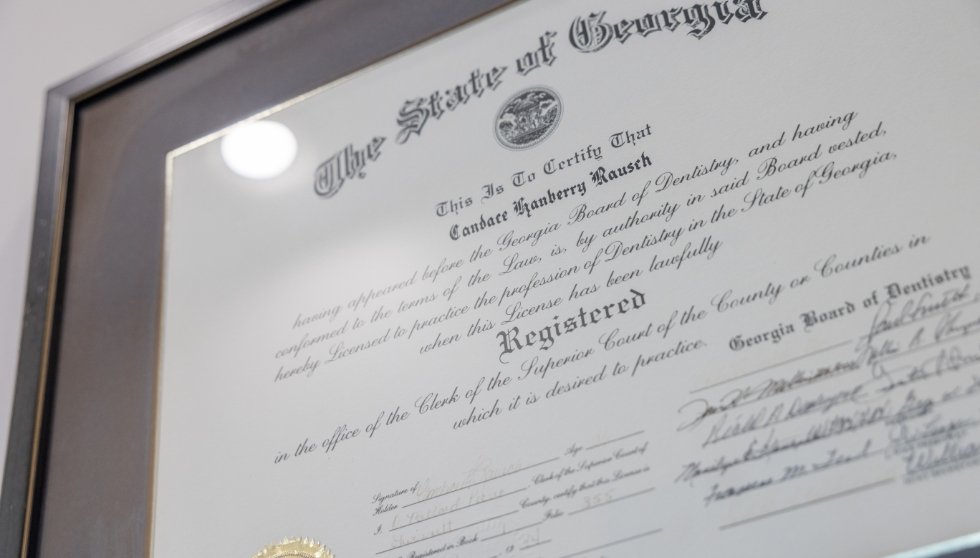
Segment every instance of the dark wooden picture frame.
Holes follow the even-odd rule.
[[[277,104],[307,92],[515,0],[235,0],[198,15],[138,47],[51,90],[48,95],[20,358],[0,511],[0,556],[147,556],[151,534],[151,503],[165,193],[165,155],[171,150]],[[949,557],[978,556],[978,550],[962,549]]]
[[[514,0],[320,0],[236,0],[207,11],[48,92],[21,349],[0,514],[0,556],[80,556],[147,556],[151,532],[150,516],[165,187],[165,156],[169,151],[258,112],[317,88]]]

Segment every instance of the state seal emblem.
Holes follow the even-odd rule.
[[[276,544],[266,547],[252,558],[335,558],[333,554],[324,546],[310,539],[289,539],[287,538]]]
[[[532,87],[521,91],[512,96],[506,101],[498,112],[494,123],[495,135],[499,143],[505,147],[517,150],[529,148],[545,140],[558,127],[563,111],[561,99],[555,91],[544,87]]]

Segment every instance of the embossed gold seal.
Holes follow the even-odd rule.
[[[323,545],[313,540],[296,538],[292,539],[284,538],[281,542],[267,547],[252,557],[255,558],[335,558],[333,554]]]

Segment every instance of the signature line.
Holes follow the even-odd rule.
[[[558,458],[553,458],[548,460],[521,468],[513,471],[467,485],[461,487],[456,489],[422,499],[401,507],[405,508],[424,502],[466,489],[489,482],[533,468],[553,462],[558,460]]]
[[[939,314],[938,313],[928,313],[917,318],[904,322],[899,325],[886,329],[883,331],[866,334],[858,338],[861,339],[865,339],[873,337],[911,325],[920,321],[934,318]],[[980,302],[980,295],[971,300],[957,305],[947,307],[942,310],[946,313],[975,304]]]
[[[889,354],[878,359],[874,362],[884,362],[930,348],[945,344],[951,341],[961,341],[965,338],[980,332],[978,329],[977,331],[957,336],[953,336],[947,337],[932,343],[911,348],[905,351]]]
[[[482,504],[491,501],[513,495],[526,490],[526,488],[521,488],[514,491],[489,498],[470,504],[456,508],[452,510],[433,515],[420,520],[390,529],[389,531],[393,531],[414,525],[438,517],[454,513],[458,511]]]
[[[835,349],[853,343],[849,340],[808,353],[777,363],[758,369],[697,389],[689,392],[692,394],[707,390],[721,385],[747,377],[754,374],[768,370],[807,358],[811,356]]]
[[[641,435],[646,432],[642,430],[624,436],[603,442],[587,447],[586,450],[590,450],[627,439],[636,436]]]
[[[600,507],[606,505],[614,503],[630,498],[652,492],[656,489],[652,487],[635,493],[630,494],[617,498],[595,505],[570,512],[568,515],[572,515]]]
[[[549,540],[545,540],[526,546],[522,547],[519,549],[523,551],[552,542],[551,539],[547,539]]]
[[[739,526],[748,523],[778,515],[784,513],[797,510],[808,506],[820,503],[841,497],[847,496],[893,483],[895,479],[890,479],[882,480],[818,498],[748,518],[724,525],[720,526],[719,529],[723,530]]]
[[[537,526],[544,522],[544,519],[536,522],[520,527],[507,531],[506,530],[498,534],[483,538],[483,541],[485,541],[493,539],[510,534],[523,530]]]
[[[466,525],[422,538],[397,546],[375,553],[378,555],[383,554],[401,548],[440,536],[446,534],[464,529],[490,521],[502,518],[519,512],[519,510],[515,510],[501,515],[488,518]]]
[[[629,537],[584,550],[562,556],[561,558],[570,558],[612,546],[660,533],[663,529],[657,529]]]

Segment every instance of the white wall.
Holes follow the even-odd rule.
[[[0,467],[5,458],[20,333],[33,212],[45,93],[47,89],[199,11],[225,0],[0,0],[0,80]]]

